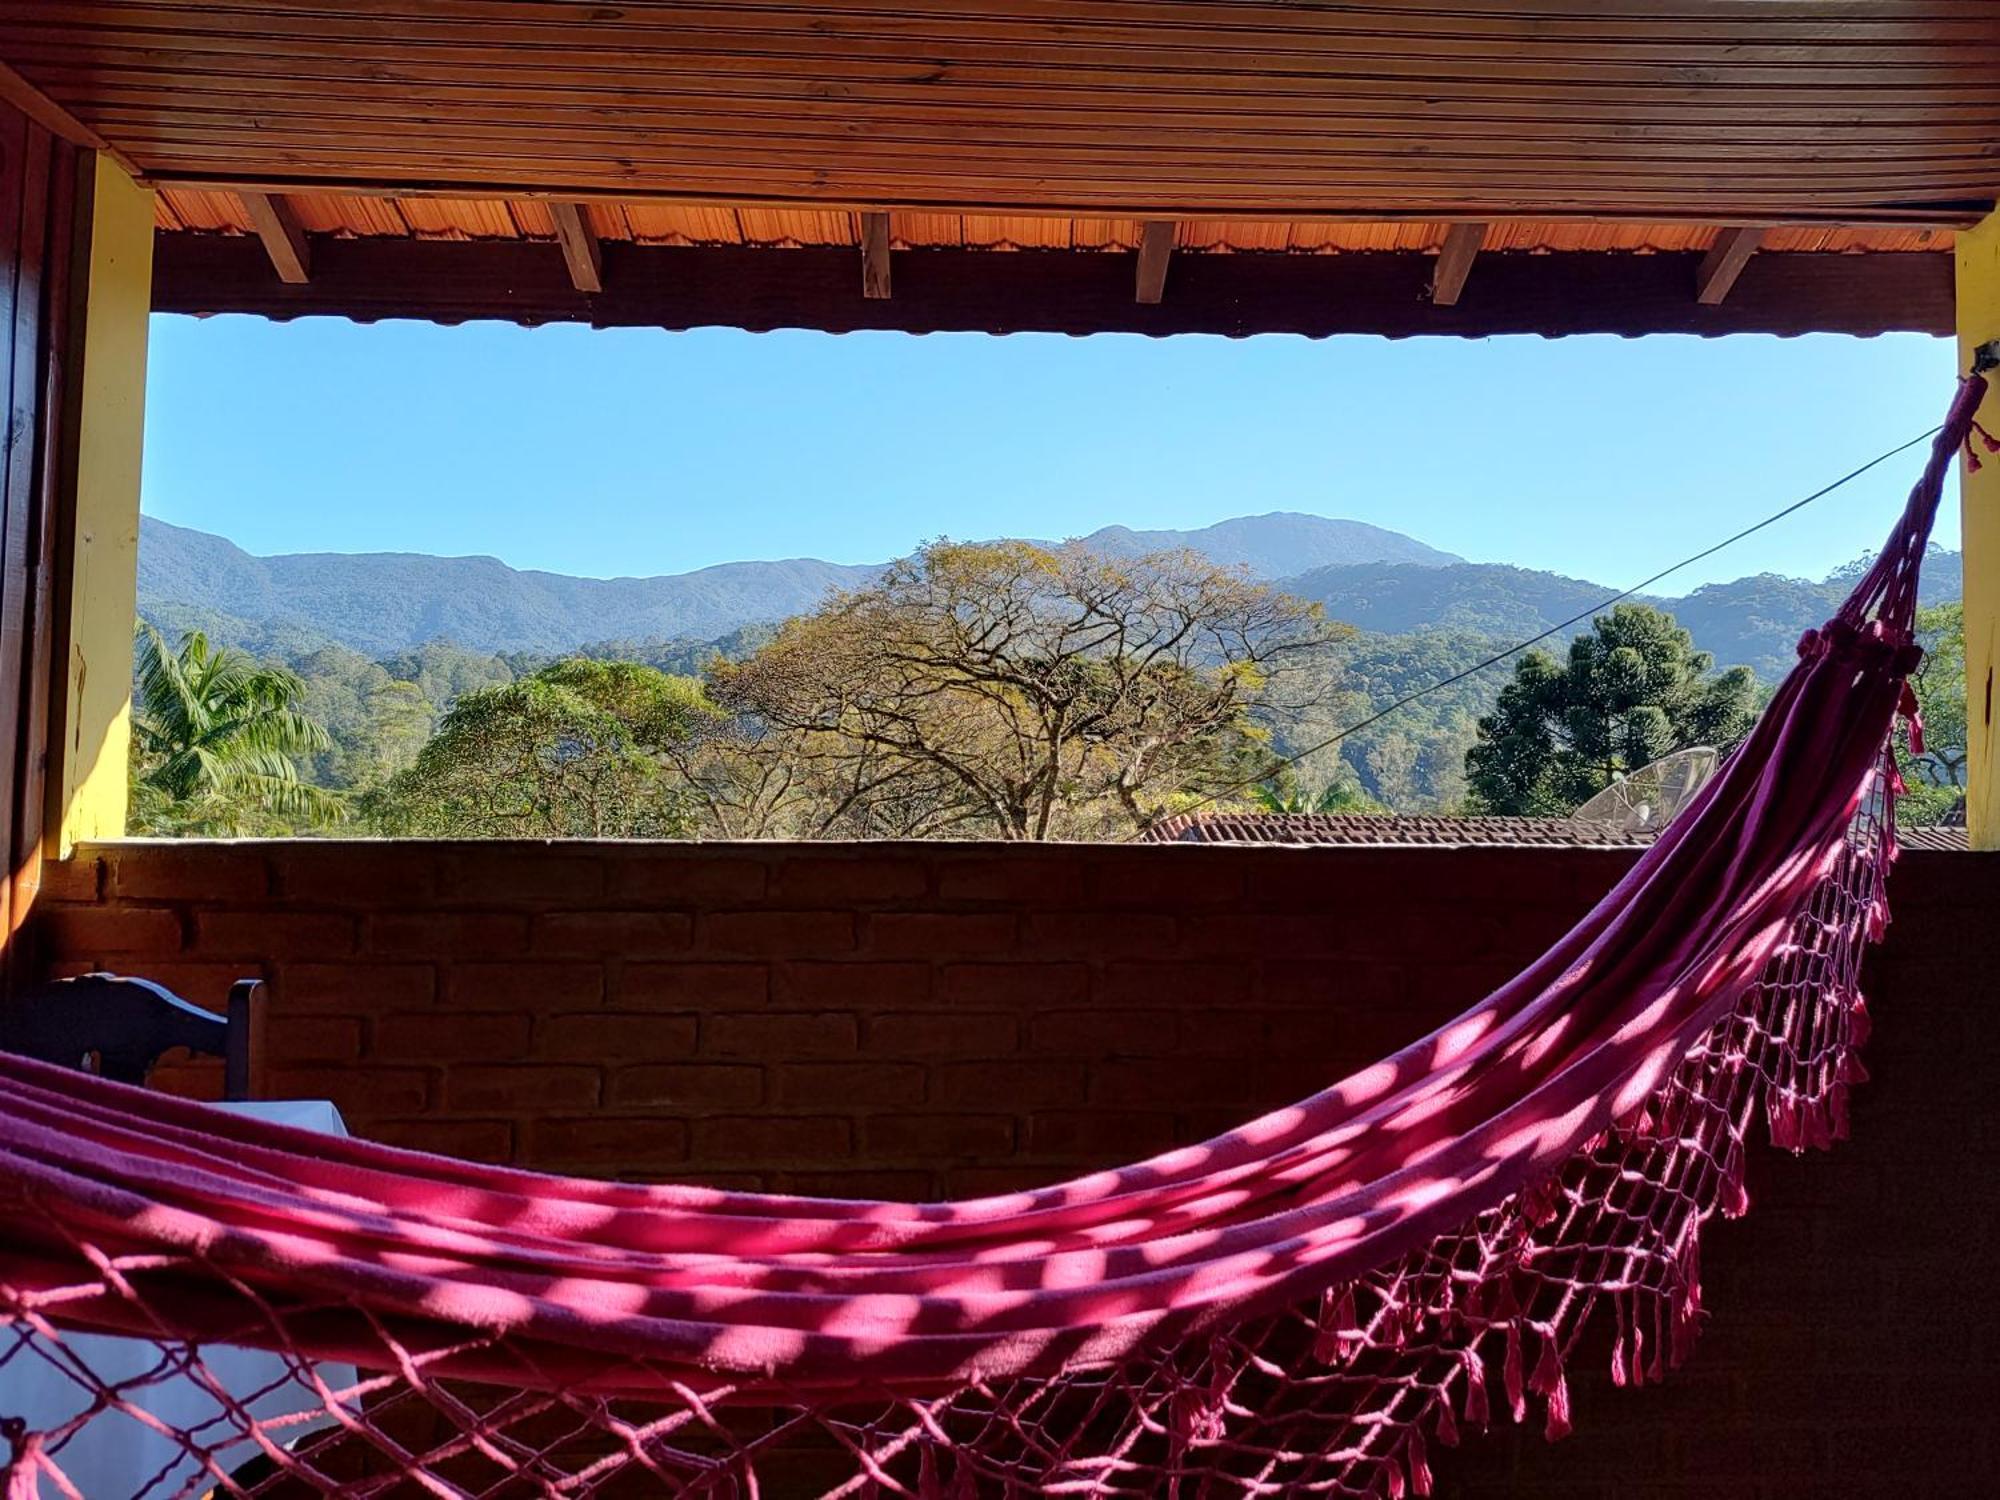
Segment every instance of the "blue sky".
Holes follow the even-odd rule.
[[[831,335],[382,324],[159,316],[153,323],[144,506],[149,515],[225,535],[252,552],[397,550],[497,556],[515,566],[595,576],[663,574],[741,558],[887,559],[929,536],[1074,536],[1110,523],[1185,529],[1241,514],[1293,509],[1374,522],[1474,559],[1551,569],[1621,586],[1799,497],[1941,418],[1955,370],[1950,342],[1920,337],[1382,340]],[[1816,576],[1878,544],[1922,458],[1915,452],[1663,586],[1662,592],[1767,569]],[[1956,545],[1955,497],[1937,534]]]

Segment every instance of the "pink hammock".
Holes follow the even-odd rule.
[[[1896,778],[1887,738],[1909,695],[1918,572],[1946,471],[1986,388],[1966,378],[1887,549],[1831,622],[1811,633],[1751,738],[1608,896],[1539,962],[1448,1025],[1321,1093],[1201,1145],[1033,1192],[944,1204],[834,1201],[557,1179],[310,1134],[0,1056],[0,1413],[10,1500],[76,1494],[63,1460],[94,1420],[135,1420],[171,1438],[183,1462],[143,1494],[590,1496],[621,1494],[1400,1494],[1429,1492],[1431,1452],[1499,1412],[1542,1411],[1551,1437],[1568,1430],[1565,1364],[1592,1314],[1608,1329],[1616,1382],[1655,1380],[1686,1353],[1700,1308],[1699,1231],[1712,1213],[1741,1213],[1745,1136],[1761,1103],[1775,1144],[1796,1150],[1841,1139],[1867,1018],[1857,986],[1862,947],[1883,929]],[[300,1398],[293,1416],[256,1417],[211,1367],[227,1345],[276,1351]],[[77,1415],[36,1428],[4,1408],[7,1367],[48,1361],[77,1385]],[[220,1416],[180,1429],[147,1413],[149,1391],[171,1378],[212,1387]],[[140,1374],[98,1375],[78,1334],[113,1332],[144,1342]]]

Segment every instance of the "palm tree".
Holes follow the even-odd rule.
[[[297,674],[224,648],[212,648],[201,631],[184,634],[177,650],[169,646],[152,624],[138,621],[138,714],[134,729],[142,786],[194,813],[202,824],[235,825],[239,809],[250,808],[319,825],[337,821],[343,810],[339,797],[302,780],[293,757],[329,750],[333,744],[326,730],[299,710],[307,687]]]

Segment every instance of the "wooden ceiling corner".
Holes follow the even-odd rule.
[[[1723,228],[1696,270],[1696,299],[1700,304],[1712,306],[1722,303],[1753,256],[1761,246],[1768,230],[1759,226]]]
[[[1151,220],[1143,223],[1137,262],[1135,300],[1143,305],[1157,305],[1162,302],[1171,253],[1177,236],[1177,223],[1166,220]]]
[[[1451,224],[1437,259],[1429,292],[1430,300],[1434,306],[1451,307],[1457,304],[1475,260],[1485,243],[1489,227],[1485,222]]]
[[[309,282],[311,273],[311,245],[295,211],[286,199],[277,195],[245,191],[238,195],[278,278],[286,284],[301,285]]]
[[[603,290],[602,250],[597,236],[591,227],[584,206],[575,202],[551,201],[548,206],[572,285],[580,292],[597,293]]]
[[[890,217],[887,212],[869,211],[861,215],[862,287],[864,298],[872,300],[888,300],[892,295]]]

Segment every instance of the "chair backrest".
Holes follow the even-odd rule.
[[[224,1060],[224,1099],[240,1100],[252,1097],[261,1041],[264,984],[258,979],[242,979],[231,987],[226,1016],[191,1004],[152,980],[104,973],[92,973],[31,987],[0,1007],[0,1049],[61,1065],[92,1071],[112,1080],[142,1086],[161,1055],[177,1047]]]

